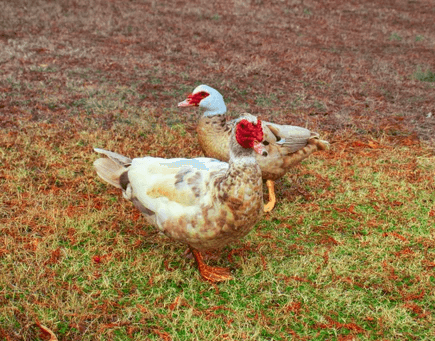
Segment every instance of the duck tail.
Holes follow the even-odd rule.
[[[123,189],[121,182],[121,176],[126,172],[129,165],[131,164],[132,160],[122,155],[112,152],[97,148],[93,148],[97,152],[105,155],[109,158],[100,158],[96,160],[93,164],[96,170],[98,175],[105,181],[114,186],[118,188]]]

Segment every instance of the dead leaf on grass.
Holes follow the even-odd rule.
[[[40,328],[43,333],[48,334],[49,334],[50,338],[49,341],[58,341],[58,340],[55,334],[48,328],[43,325],[38,321],[36,321],[37,326]]]
[[[385,232],[384,234],[383,232],[383,237],[391,236],[396,238],[399,239],[404,242],[408,242],[408,240],[403,236],[395,232]]]
[[[162,340],[167,341],[168,341],[172,340],[171,336],[167,333],[165,332],[161,332],[157,329],[154,329],[153,332],[154,333],[159,336]]]

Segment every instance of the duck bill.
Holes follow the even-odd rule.
[[[264,155],[263,156],[267,155],[267,151],[262,142],[254,141],[254,145],[253,147],[254,151],[260,155]]]
[[[195,106],[195,104],[193,103],[191,103],[190,99],[187,99],[183,101],[179,103],[178,102],[178,107],[186,107]]]

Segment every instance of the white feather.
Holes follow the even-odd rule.
[[[148,157],[133,159],[131,166],[129,167],[128,174],[132,191],[129,199],[134,196],[147,208],[155,212],[158,212],[157,221],[160,226],[168,219],[176,219],[186,215],[190,216],[199,213],[200,203],[207,201],[210,202],[211,198],[207,195],[196,197],[192,189],[195,186],[206,194],[208,189],[204,188],[206,183],[211,183],[211,176],[216,176],[216,171],[219,174],[225,173],[228,168],[228,164],[211,158],[204,158],[186,159],[180,158],[168,159]],[[191,172],[200,175],[200,181],[189,183],[185,181],[179,181],[177,184],[177,175],[184,173],[188,174]]]

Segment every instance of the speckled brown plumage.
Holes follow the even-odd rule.
[[[232,127],[226,122],[225,115],[217,115],[213,116],[202,116],[199,121],[197,128],[198,137],[199,143],[207,156],[220,160],[227,161],[229,160],[229,141]]]
[[[318,150],[323,150],[327,148],[327,143],[319,139],[317,134],[313,133],[311,137],[304,140],[302,148],[293,152],[294,148],[290,148],[284,145],[277,144],[277,139],[268,126],[269,122],[262,122],[265,139],[269,143],[264,147],[268,153],[268,156],[256,155],[256,159],[262,171],[262,178],[266,180],[276,180],[280,178],[291,168]],[[213,116],[202,116],[199,121],[197,128],[198,138],[200,144],[206,155],[224,161],[228,161],[229,157],[229,141],[231,129],[236,121],[226,121],[225,115],[215,115]],[[249,114],[242,114],[241,116],[247,115],[252,116]],[[285,136],[280,137],[285,138]]]
[[[243,165],[233,165],[226,174],[219,173],[212,177],[203,189],[215,198],[213,204],[201,203],[199,207],[201,214],[181,217],[176,220],[167,219],[161,229],[168,237],[187,244],[198,250],[203,251],[220,248],[244,237],[253,227],[258,220],[263,206],[261,172],[259,166],[247,167]],[[189,225],[193,226],[192,230],[185,229]]]
[[[147,221],[173,240],[188,244],[193,250],[206,251],[223,247],[246,236],[261,216],[263,202],[261,170],[255,159],[255,151],[264,153],[264,148],[257,140],[263,138],[261,125],[256,118],[249,118],[237,125],[238,138],[233,132],[230,138],[230,156],[229,163],[207,158],[187,159],[166,159],[147,157],[132,160],[121,155],[100,149],[94,150],[109,157],[96,160],[94,165],[100,178],[123,190],[124,197],[132,202],[144,215]],[[212,268],[200,263],[203,259],[196,254],[196,258],[203,277],[213,281],[228,279],[225,271],[217,269],[214,276]],[[242,145],[250,146],[245,149]]]
[[[269,192],[269,202],[265,207],[265,211],[267,212],[274,208],[275,202],[274,186],[272,182],[282,177],[290,168],[299,163],[317,150],[323,150],[327,148],[328,142],[319,139],[319,135],[303,128],[286,125],[280,125],[269,122],[262,122],[264,136],[264,140],[266,144],[267,155],[256,155],[256,159],[262,171],[262,178],[266,181]],[[179,103],[180,107],[193,106],[199,106],[206,109],[205,113],[200,119],[197,127],[198,139],[201,146],[207,156],[226,161],[229,159],[229,141],[231,129],[238,120],[226,121],[225,117],[226,107],[221,94],[211,87],[204,85],[199,85],[185,101]],[[248,113],[240,115],[242,117],[254,117]]]

